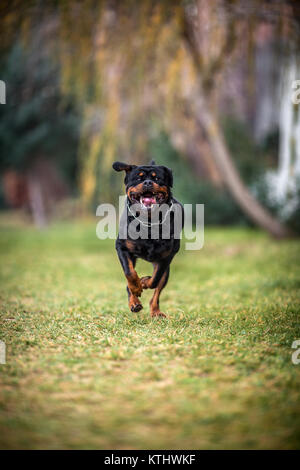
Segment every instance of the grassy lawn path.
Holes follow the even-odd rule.
[[[177,448],[300,448],[300,366],[292,363],[292,342],[300,338],[299,318],[300,308],[300,241],[274,242],[262,233],[245,229],[206,229],[205,246],[201,251],[181,251],[172,264],[169,284],[161,295],[161,310],[168,314],[168,320],[150,319],[148,303],[152,292],[144,292],[142,298],[144,309],[138,314],[128,311],[124,277],[111,240],[101,241],[95,237],[95,224],[69,224],[54,225],[47,231],[40,233],[29,227],[1,227],[0,239],[1,273],[0,286],[1,318],[0,339],[6,343],[6,365],[0,365],[0,448],[146,448],[150,449]],[[151,275],[151,265],[140,261],[136,268],[141,275]]]

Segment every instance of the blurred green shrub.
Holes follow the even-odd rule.
[[[222,125],[227,145],[242,178],[246,184],[250,185],[261,176],[269,164],[270,160],[268,157],[271,149],[266,140],[262,146],[256,144],[245,124],[231,117],[226,117],[222,119]]]
[[[53,159],[62,171],[67,181],[74,183],[77,166],[77,160],[76,156],[79,136],[79,128],[80,120],[71,98],[62,98],[59,81],[60,77],[59,70],[53,63],[48,55],[43,52],[38,53],[35,49],[25,49],[17,42],[6,56],[1,58],[0,64],[1,72],[1,79],[6,82],[7,100],[6,105],[0,107],[0,170],[11,168],[22,171],[29,167],[34,159],[41,156]]]

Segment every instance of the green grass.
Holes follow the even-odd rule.
[[[0,238],[1,268],[1,315],[0,338],[7,344],[7,363],[0,366],[0,448],[140,448],[157,449],[300,448],[300,365],[294,365],[291,360],[293,340],[300,339],[299,322],[300,300],[300,241],[274,242],[260,232],[243,229],[206,229],[204,249],[195,253],[182,250],[172,264],[169,283],[161,297],[161,307],[169,319],[150,319],[148,303],[152,292],[145,291],[142,297],[144,308],[139,314],[128,311],[124,278],[111,240],[99,241],[95,234],[96,223],[59,224],[42,233],[23,225],[2,227]],[[139,274],[150,275],[150,265],[140,261],[137,266]]]

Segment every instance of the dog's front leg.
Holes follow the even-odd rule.
[[[127,289],[128,295],[129,307],[131,311],[136,312],[140,311],[143,307],[138,298],[141,294],[143,289],[142,288],[141,281],[135,269],[135,264],[136,260],[130,254],[127,249],[117,246],[117,251],[119,258],[121,264],[128,283]]]

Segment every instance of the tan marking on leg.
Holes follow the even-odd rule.
[[[151,288],[152,283],[158,270],[159,266],[159,265],[155,263],[154,266],[154,270],[152,276],[145,276],[141,278],[141,280],[142,288],[145,289]]]
[[[130,291],[133,295],[138,297],[141,295],[142,291],[142,286],[140,278],[139,278],[137,273],[134,268],[131,260],[128,261],[128,262],[130,273],[130,274],[126,276],[128,283],[128,287]]]
[[[158,316],[165,317],[167,316],[159,310],[159,297],[162,289],[163,289],[165,281],[167,274],[167,272],[165,272],[162,277],[158,285],[155,289],[154,294],[150,301],[150,313],[152,317]]]
[[[129,295],[129,307],[132,312],[139,312],[143,307],[141,303],[137,297],[130,292]]]

